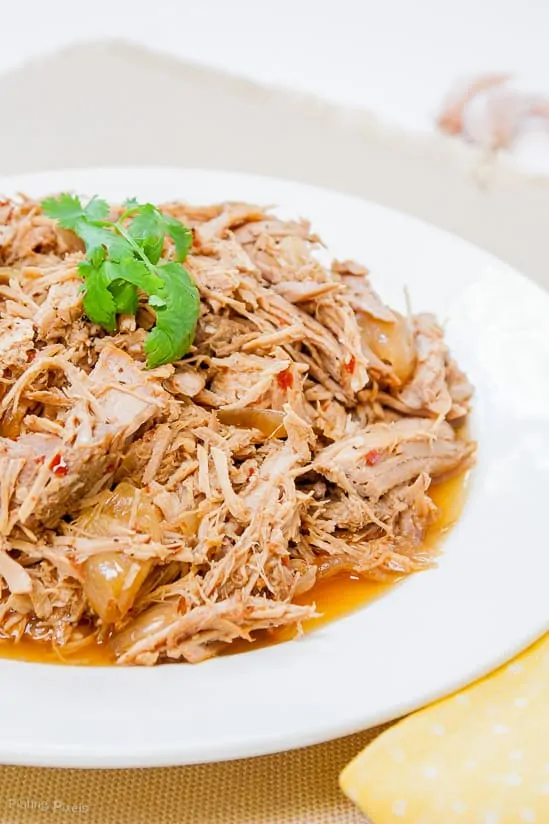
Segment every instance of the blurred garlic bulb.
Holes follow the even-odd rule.
[[[441,112],[438,119],[438,127],[447,134],[461,134],[463,130],[463,116],[468,103],[478,94],[505,83],[509,79],[509,75],[500,73],[481,75],[480,77],[463,79],[454,86],[444,100]]]
[[[510,147],[531,118],[541,118],[549,121],[549,98],[535,95],[509,84],[509,76],[501,73],[482,76],[464,83],[460,83],[448,96],[438,119],[439,128],[447,134],[460,134],[466,139],[483,149],[494,150]]]

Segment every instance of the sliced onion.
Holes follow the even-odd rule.
[[[107,551],[90,557],[85,563],[83,569],[85,592],[92,607],[105,623],[116,623],[131,609],[139,590],[153,566],[153,560],[138,560],[121,552]],[[88,535],[106,537],[115,537],[130,526],[142,533],[149,534],[155,540],[161,540],[161,514],[148,495],[140,491],[136,506],[136,488],[127,482],[122,482],[112,491],[106,491],[97,504],[81,514],[74,525]]]
[[[249,407],[244,407],[237,409],[228,409],[222,408],[217,410],[217,417],[221,423],[241,428],[251,428],[259,430],[267,437],[277,437],[281,438],[288,437],[284,425],[284,413],[276,410],[272,410]]]
[[[126,614],[132,606],[139,590],[144,582],[152,567],[152,560],[138,560],[119,552],[105,552],[89,557],[84,566],[84,576],[83,587],[89,602],[93,609],[106,624],[115,624]]]
[[[390,365],[401,383],[405,383],[413,374],[416,362],[416,353],[413,335],[406,318],[394,311],[396,322],[389,322],[376,319],[369,316],[360,319],[361,332],[364,341],[378,358]]]
[[[353,572],[356,567],[356,563],[354,563],[349,559],[339,556],[329,556],[322,559],[317,566],[317,576],[318,580],[328,579],[343,572]]]
[[[105,491],[98,504],[83,511],[75,523],[78,528],[89,535],[111,537],[119,536],[122,526],[125,530],[130,526],[137,531],[151,536],[153,540],[160,541],[162,536],[161,531],[161,513],[146,493],[140,490],[134,521],[130,523],[135,507],[135,497],[138,490],[128,482],[123,481],[112,491]]]
[[[117,658],[124,653],[136,643],[147,638],[175,621],[181,614],[178,609],[177,603],[171,601],[156,604],[147,609],[133,620],[121,631],[113,636],[110,641],[111,646]]]

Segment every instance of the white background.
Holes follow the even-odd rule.
[[[457,77],[475,72],[501,70],[513,72],[528,89],[549,91],[549,0],[329,0],[137,0],[94,0],[89,4],[74,0],[30,0],[26,2],[0,1],[0,71],[21,64],[30,58],[76,41],[123,38],[180,57],[273,85],[311,92],[333,101],[373,110],[384,119],[414,129],[429,130],[443,94]]]

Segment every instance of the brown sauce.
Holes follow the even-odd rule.
[[[354,574],[344,573],[319,582],[312,590],[295,599],[297,604],[315,604],[321,616],[304,623],[303,630],[307,632],[350,613],[387,593],[398,582],[384,583],[373,582]],[[100,644],[91,638],[89,643],[72,651],[54,646],[51,642],[24,638],[16,643],[10,640],[0,640],[0,657],[31,662],[80,665],[110,665],[114,663],[114,657],[108,644]],[[431,486],[430,495],[439,508],[438,518],[428,531],[424,545],[427,550],[436,550],[446,534],[459,518],[465,501],[467,485],[467,473]],[[262,632],[252,645],[246,641],[237,641],[230,645],[230,653],[241,652],[287,640],[295,636],[295,628],[284,628],[273,632]]]

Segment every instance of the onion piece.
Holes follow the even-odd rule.
[[[153,566],[152,559],[140,560],[116,551],[105,551],[91,557],[83,564],[83,587],[91,606],[105,623],[117,623],[132,607],[139,590]],[[147,495],[127,482],[122,482],[112,491],[105,491],[95,505],[84,511],[72,525],[87,536],[115,538],[130,527],[141,533],[149,534],[154,541],[160,541],[162,537],[160,512]]]
[[[414,373],[416,362],[416,352],[414,338],[407,319],[398,313],[394,312],[396,320],[392,322],[383,321],[372,317],[359,318],[359,323],[363,340],[377,357],[384,362],[389,364],[402,384],[406,383]]]
[[[276,410],[272,410],[249,407],[243,407],[238,409],[218,409],[216,413],[219,421],[224,424],[242,428],[246,428],[257,429],[268,438],[272,437],[285,438],[287,435],[284,425],[284,413]]]
[[[176,620],[181,615],[177,602],[171,601],[156,604],[147,609],[133,620],[122,630],[114,635],[110,640],[110,645],[117,657],[123,654],[136,643],[163,629]]]
[[[91,557],[85,562],[83,587],[89,602],[93,609],[106,624],[115,624],[126,614],[132,606],[139,590],[152,568],[152,560],[138,560],[119,552],[103,552]]]
[[[162,537],[161,522],[161,513],[146,493],[137,489],[128,482],[123,481],[112,491],[105,491],[94,506],[84,510],[74,523],[74,527],[80,532],[93,536],[118,537],[121,531],[130,528],[141,533],[148,534],[155,541],[161,541]]]

